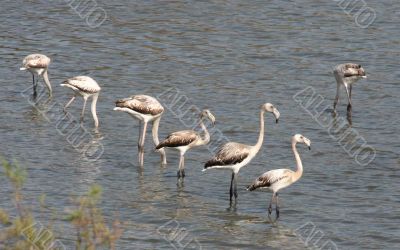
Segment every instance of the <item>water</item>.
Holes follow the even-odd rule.
[[[3,2],[0,19],[1,35],[1,61],[0,74],[2,78],[0,129],[1,143],[0,152],[8,158],[15,158],[28,169],[29,175],[24,191],[28,201],[37,204],[36,197],[47,194],[46,203],[62,213],[72,205],[68,197],[85,192],[92,183],[99,183],[104,189],[102,205],[107,220],[117,215],[127,224],[117,249],[162,249],[181,248],[184,243],[199,244],[204,249],[306,249],[307,226],[313,226],[325,235],[318,243],[315,237],[307,246],[323,247],[323,243],[334,244],[341,249],[396,249],[400,246],[398,225],[400,209],[398,188],[399,176],[399,104],[398,71],[399,42],[397,2],[388,0],[377,3],[368,0],[368,6],[375,10],[377,18],[369,28],[363,29],[333,1],[222,1],[96,1],[106,11],[108,19],[97,28],[91,28],[68,6],[67,1],[16,1]],[[127,115],[111,111],[116,99],[135,94],[159,95],[168,88],[176,88],[189,99],[187,105],[211,109],[217,119],[217,128],[230,140],[254,145],[258,134],[258,106],[265,102],[275,103],[282,115],[280,123],[276,125],[272,116],[266,113],[266,136],[262,149],[252,162],[239,173],[239,199],[236,208],[228,209],[229,172],[212,170],[205,173],[201,172],[203,164],[212,155],[205,147],[186,153],[186,176],[183,188],[176,185],[177,152],[168,150],[168,167],[159,167],[159,156],[152,150],[151,135],[147,136],[144,169],[137,167],[138,122]],[[360,165],[291,97],[309,85],[325,98],[324,104],[332,105],[336,87],[331,71],[334,65],[349,61],[360,63],[366,70],[369,79],[360,81],[353,87],[353,127],[376,151],[376,158],[366,166]],[[90,75],[98,81],[102,88],[98,106],[100,129],[96,133],[88,111],[84,126],[95,143],[103,144],[104,152],[98,161],[86,161],[56,129],[55,119],[62,114],[60,107],[69,100],[71,93],[59,86],[61,81],[77,75]],[[305,170],[300,181],[281,192],[281,219],[277,225],[268,224],[266,212],[271,193],[245,191],[245,186],[260,174],[274,168],[295,167],[289,140],[296,133],[301,133],[312,140],[311,152],[302,145],[298,146]],[[43,100],[33,106],[19,93],[31,85],[31,74],[18,71],[23,57],[31,53],[44,53],[53,59],[48,73],[54,89],[54,99],[47,104]],[[170,132],[188,128],[168,109],[161,121],[160,136],[164,137]],[[70,249],[75,236],[71,228],[63,221],[56,220],[54,225],[61,232],[58,238]],[[1,177],[1,206],[13,212],[8,183]],[[171,237],[176,227],[188,230],[188,236],[181,242]],[[68,110],[78,120],[82,102],[79,98]],[[347,103],[343,93],[339,108],[339,117],[344,117]],[[40,111],[52,117],[47,121]]]

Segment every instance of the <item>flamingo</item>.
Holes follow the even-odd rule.
[[[39,76],[43,76],[44,81],[46,86],[48,90],[48,93],[51,98],[52,94],[52,89],[48,76],[48,67],[50,63],[50,58],[45,55],[41,54],[32,54],[27,56],[23,59],[23,63],[21,64],[24,66],[19,69],[23,71],[27,70],[32,74],[33,82],[33,95],[35,99],[37,95],[37,85],[39,78]],[[35,80],[35,76],[36,74],[36,78]]]
[[[275,222],[279,217],[278,191],[294,183],[301,178],[303,171],[303,167],[301,159],[299,154],[296,148],[296,143],[305,143],[311,151],[311,141],[307,138],[300,134],[297,134],[292,137],[292,149],[296,160],[297,168],[295,172],[289,169],[277,169],[266,172],[257,178],[252,184],[247,187],[247,190],[251,191],[255,190],[259,188],[266,188],[272,191],[273,193],[269,206],[268,211],[268,216],[270,217],[272,210],[272,204],[275,199],[276,207],[276,217]]]
[[[232,198],[234,194],[236,200],[238,195],[237,192],[237,175],[239,171],[242,167],[246,165],[253,159],[260,149],[262,145],[264,136],[264,113],[267,112],[273,113],[275,117],[277,124],[279,119],[280,113],[271,103],[266,103],[261,106],[260,111],[260,130],[258,140],[254,146],[242,144],[234,142],[229,142],[221,146],[218,150],[215,156],[206,162],[203,171],[214,168],[219,169],[230,169],[232,172],[230,190],[230,201],[232,204]]]
[[[64,112],[66,112],[67,107],[74,101],[77,95],[81,95],[84,100],[83,108],[80,117],[80,122],[83,122],[83,120],[87,99],[92,96],[91,110],[95,125],[96,129],[99,125],[99,123],[96,111],[97,102],[101,88],[99,86],[97,82],[90,77],[86,76],[77,76],[64,81],[61,86],[67,87],[73,90],[74,94],[70,100],[64,107]]]
[[[351,104],[352,85],[360,79],[363,78],[367,78],[364,70],[361,65],[352,63],[346,63],[344,64],[340,64],[335,67],[333,72],[337,83],[337,91],[333,107],[333,112],[336,113],[336,107],[339,100],[340,90],[341,87],[344,86],[347,94],[348,99],[348,103],[347,110],[349,114],[351,113],[352,103]]]
[[[164,110],[161,104],[154,98],[150,96],[144,95],[133,95],[129,98],[121,99],[116,101],[116,106],[113,111],[119,111],[126,112],[134,118],[139,119],[139,132],[140,138],[138,142],[138,154],[139,164],[142,168],[144,160],[144,148],[145,136],[147,128],[147,123],[152,122],[153,124],[152,129],[153,141],[155,145],[159,145],[158,132],[159,123]],[[161,156],[162,165],[166,165],[166,155],[164,149],[158,149]],[[143,131],[141,131],[141,124],[143,121]]]
[[[200,117],[200,125],[204,133],[204,138],[198,133],[192,130],[185,130],[171,133],[167,136],[165,140],[160,143],[156,146],[156,149],[166,148],[164,147],[174,148],[180,151],[180,156],[179,169],[177,173],[178,179],[185,177],[184,162],[184,156],[187,150],[196,147],[208,144],[210,141],[210,135],[203,121],[208,118],[214,126],[215,122],[215,118],[213,114],[207,109],[206,109],[201,112]]]

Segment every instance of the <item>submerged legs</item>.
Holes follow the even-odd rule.
[[[184,162],[184,154],[181,154],[180,156],[179,169],[177,173],[177,174],[178,179],[182,179],[181,178],[183,179],[185,177]]]
[[[275,196],[276,198],[276,221],[279,217],[279,203],[278,198],[278,194],[277,192]]]
[[[232,204],[232,197],[234,196],[236,201],[238,196],[237,189],[237,178],[236,173],[232,172],[231,180],[230,191],[230,201]]]
[[[337,84],[337,91],[336,96],[334,102],[333,109],[333,113],[336,113],[336,107],[339,100],[340,92],[340,84]]]
[[[273,194],[270,201],[268,209],[268,215],[269,217],[272,213],[272,204],[274,200],[275,194],[274,192]]]
[[[351,91],[352,87],[351,84],[349,85],[345,85],[346,93],[347,93],[348,101],[347,112],[350,113],[351,113],[352,106],[351,99]]]
[[[279,207],[278,196],[278,192],[274,193],[273,194],[270,201],[268,209],[268,218],[270,219],[271,223],[273,223],[277,221],[279,217],[280,213]],[[271,216],[272,212],[272,205],[275,201],[275,206],[276,216],[275,220],[272,220]]]
[[[231,180],[230,189],[230,201],[232,204],[233,191],[233,187],[234,173],[232,172]]]
[[[37,96],[37,86],[38,76],[36,80],[35,81],[35,76],[32,72],[33,83],[32,81],[33,87],[33,97],[36,98]]]

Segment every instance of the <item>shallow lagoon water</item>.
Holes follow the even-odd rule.
[[[325,236],[315,247],[322,247],[324,243],[334,244],[341,249],[396,249],[400,246],[399,235],[399,128],[399,42],[397,2],[387,0],[376,3],[367,3],[376,13],[377,19],[366,30],[357,26],[352,15],[347,15],[335,1],[227,1],[96,1],[107,14],[108,19],[97,28],[92,28],[63,1],[17,1],[3,2],[0,16],[1,38],[0,42],[2,87],[0,94],[0,152],[8,158],[14,158],[27,168],[29,175],[24,191],[29,202],[35,205],[40,194],[47,194],[47,204],[62,212],[71,205],[69,196],[84,193],[93,182],[102,185],[104,191],[102,205],[106,217],[110,219],[116,215],[127,224],[117,249],[167,249],[183,247],[167,233],[178,227],[188,229],[188,247],[201,245],[203,249],[306,249],[301,228],[311,224]],[[171,87],[187,98],[186,110],[209,108],[217,118],[216,128],[229,140],[251,144],[256,142],[258,134],[258,107],[265,102],[274,103],[281,113],[280,123],[276,125],[271,114],[265,114],[266,129],[263,147],[257,157],[239,173],[239,198],[236,207],[229,209],[229,172],[216,170],[202,173],[202,165],[212,155],[205,146],[186,153],[186,177],[183,186],[176,186],[176,172],[179,158],[177,151],[167,150],[168,164],[165,168],[160,167],[158,154],[153,151],[150,132],[146,139],[145,165],[141,170],[137,165],[138,122],[127,115],[111,111],[116,99],[135,94],[160,95]],[[341,146],[336,139],[293,99],[293,95],[310,86],[324,98],[324,104],[332,105],[337,85],[331,72],[334,65],[349,61],[360,63],[366,70],[369,79],[359,81],[353,88],[353,128],[376,152],[376,158],[366,166],[359,165]],[[84,127],[95,145],[102,145],[104,152],[97,161],[89,161],[69,143],[68,137],[61,133],[57,122],[62,113],[61,108],[72,94],[59,86],[62,81],[77,75],[89,75],[98,81],[102,88],[98,106],[100,129],[94,132],[90,112],[86,113]],[[301,133],[312,140],[312,151],[298,145],[304,168],[304,175],[300,181],[281,192],[281,220],[274,226],[267,222],[266,210],[271,194],[262,192],[249,193],[244,188],[258,175],[270,169],[296,166],[290,147],[290,137],[296,133]],[[19,71],[22,58],[31,53],[44,53],[53,59],[48,73],[54,89],[54,98],[47,103],[43,100],[32,104],[22,92],[31,86],[31,74]],[[160,126],[160,138],[175,130],[189,129],[177,112],[167,108]],[[59,240],[70,248],[74,238],[73,230],[63,221],[54,221],[60,232]],[[13,210],[9,195],[10,187],[2,176],[0,206]],[[79,98],[68,110],[78,122],[82,102]],[[343,92],[336,124],[345,116],[347,102]],[[323,115],[331,119],[328,108]]]

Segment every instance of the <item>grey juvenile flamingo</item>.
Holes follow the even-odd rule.
[[[215,116],[208,110],[206,109],[201,112],[200,117],[200,125],[204,133],[204,139],[200,134],[193,130],[186,130],[182,131],[174,132],[168,135],[166,139],[156,146],[156,149],[166,148],[164,147],[174,148],[180,151],[180,156],[179,169],[177,173],[178,178],[185,178],[184,163],[184,156],[187,150],[196,147],[208,144],[210,140],[210,135],[203,121],[205,118],[209,119],[214,126],[215,120]]]
[[[344,64],[340,64],[335,67],[333,72],[337,83],[337,91],[333,107],[333,112],[336,113],[336,107],[339,100],[340,92],[341,87],[344,86],[345,88],[348,99],[348,104],[347,109],[348,113],[351,113],[352,104],[351,100],[352,90],[352,85],[360,79],[363,78],[367,78],[364,70],[361,65],[353,63],[346,63]]]
[[[150,96],[144,95],[134,95],[128,98],[117,100],[116,103],[115,111],[119,111],[126,112],[134,118],[138,119],[140,122],[139,130],[140,138],[138,142],[138,155],[139,165],[143,167],[144,157],[144,148],[145,136],[147,128],[147,124],[150,122],[153,122],[152,131],[154,145],[159,145],[158,133],[159,123],[164,110],[161,104],[154,98]],[[161,156],[162,164],[165,165],[166,163],[166,155],[164,149],[159,149]],[[143,131],[141,131],[141,123],[143,123]]]
[[[289,169],[277,169],[268,171],[263,174],[256,179],[252,184],[248,186],[247,190],[252,191],[261,188],[266,188],[272,191],[273,193],[269,206],[268,211],[268,216],[270,216],[272,212],[272,204],[275,200],[276,208],[276,221],[279,217],[278,191],[288,186],[292,184],[301,178],[303,171],[303,167],[301,159],[296,147],[296,143],[303,143],[307,145],[311,150],[311,141],[307,138],[300,134],[297,134],[292,137],[292,148],[295,158],[297,166],[296,172]]]
[[[275,117],[277,123],[280,115],[279,111],[270,103],[266,103],[261,106],[260,111],[260,128],[258,140],[256,144],[252,146],[234,142],[229,142],[221,146],[218,150],[215,156],[206,162],[203,171],[214,168],[219,169],[228,169],[232,171],[231,183],[230,190],[230,201],[232,202],[233,194],[237,199],[237,175],[239,171],[242,167],[246,165],[253,159],[260,149],[262,145],[264,136],[264,113],[267,112],[273,113]]]
[[[64,111],[66,112],[67,107],[74,101],[77,95],[81,95],[84,100],[83,108],[80,117],[80,121],[83,122],[84,114],[86,106],[87,99],[92,96],[91,110],[95,125],[96,129],[99,125],[99,121],[97,116],[96,109],[97,102],[99,95],[101,89],[97,82],[90,77],[86,76],[77,76],[64,81],[61,86],[67,87],[73,90],[74,94],[68,103],[64,107]]]
[[[52,89],[48,76],[48,69],[51,59],[45,55],[41,54],[33,54],[26,56],[23,60],[23,67],[20,68],[20,70],[27,70],[32,74],[33,82],[33,95],[35,99],[37,95],[37,85],[39,78],[39,76],[43,76],[44,81],[46,86],[47,87],[49,96],[52,96]]]

